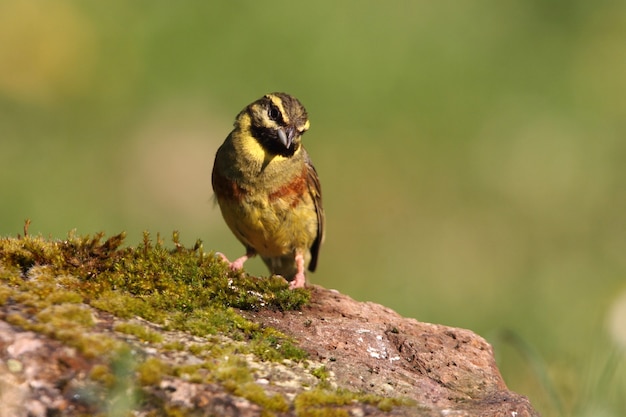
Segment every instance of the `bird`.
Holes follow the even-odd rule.
[[[245,254],[231,263],[222,253],[216,254],[235,271],[240,271],[247,260],[258,254],[273,275],[279,275],[288,281],[291,289],[304,287],[306,283],[305,269],[314,272],[317,267],[320,249],[325,233],[325,217],[323,208],[320,180],[308,154],[302,144],[302,136],[310,127],[307,111],[298,99],[288,94],[277,92],[265,95],[247,106],[236,116],[234,127],[216,153],[212,174],[212,188],[225,222],[234,235],[245,246]]]

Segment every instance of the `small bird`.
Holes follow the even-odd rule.
[[[310,124],[306,110],[297,98],[284,93],[270,93],[247,106],[236,117],[234,128],[217,151],[212,174],[212,186],[226,224],[246,249],[246,254],[231,263],[224,255],[218,254],[234,270],[240,270],[248,259],[258,254],[273,274],[280,275],[290,282],[290,288],[304,287],[306,281],[305,268],[312,272],[316,269],[321,244],[324,238],[325,219],[322,204],[321,187],[317,172],[301,142],[301,137],[309,128]]]

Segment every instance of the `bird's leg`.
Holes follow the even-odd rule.
[[[304,257],[301,253],[297,253],[295,257],[297,268],[297,272],[293,279],[289,284],[289,289],[302,288],[305,286],[306,280],[304,268]]]
[[[242,270],[245,262],[252,257],[256,255],[255,251],[248,249],[245,255],[241,256],[232,262],[231,263],[225,255],[219,252],[216,252],[216,256],[218,256],[222,260],[227,263],[232,271],[237,271]]]

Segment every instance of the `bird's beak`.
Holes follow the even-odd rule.
[[[279,128],[277,132],[278,132],[278,136],[282,144],[289,150],[291,146],[296,133],[295,128],[294,128],[290,126],[286,128]]]

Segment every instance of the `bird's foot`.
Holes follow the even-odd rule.
[[[249,253],[239,258],[232,262],[228,260],[228,258],[223,254],[219,252],[216,252],[215,255],[221,259],[223,261],[228,264],[231,270],[235,272],[242,270],[244,264],[250,257]]]
[[[303,288],[305,287],[306,280],[304,272],[300,273],[300,272],[295,275],[293,280],[289,282],[289,287],[290,289]]]
[[[300,288],[304,288],[306,283],[306,278],[304,270],[304,256],[301,254],[296,254],[295,259],[297,267],[297,272],[293,279],[289,284],[290,289]]]

